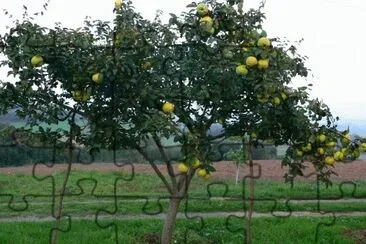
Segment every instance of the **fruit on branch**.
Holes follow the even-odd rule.
[[[102,75],[100,73],[96,73],[92,75],[92,81],[99,85],[102,83]]]
[[[333,156],[336,161],[343,161],[344,160],[344,156],[343,152],[339,151],[338,151],[336,152],[335,152]]]
[[[203,178],[207,176],[208,175],[208,171],[207,173],[206,169],[202,169],[198,170],[197,174],[201,177]]]
[[[280,98],[276,97],[275,97],[272,99],[272,104],[275,106],[281,105],[279,104],[281,103]]]
[[[282,99],[285,100],[287,99],[287,97],[286,93],[282,92],[280,94]],[[260,59],[259,61],[261,61]],[[258,65],[259,67],[259,64]]]
[[[265,47],[269,47],[271,44],[270,40],[266,37],[261,37],[257,42],[257,46],[262,48]]]
[[[326,136],[323,134],[319,135],[318,134],[317,140],[318,138],[318,141],[322,143],[323,142],[326,140]]]
[[[269,96],[268,94],[257,94],[256,96],[258,101],[261,103],[265,103],[268,102]]]
[[[303,156],[303,152],[301,150],[297,149],[296,150],[296,156],[298,157],[302,157]]]
[[[346,135],[342,138],[342,142],[344,145],[348,145],[350,143],[351,139],[351,136],[352,135],[348,134]]]
[[[201,164],[200,160],[196,158],[194,161],[193,166],[194,169],[196,169],[200,167],[201,165]]]
[[[258,60],[258,69],[263,70],[267,69],[269,66],[269,60],[267,59],[262,59]],[[282,93],[281,94],[282,96]]]
[[[173,112],[175,108],[175,105],[169,102],[166,102],[164,103],[162,108],[163,112],[168,114]]]
[[[199,3],[196,8],[196,10],[198,14],[198,15],[203,16],[207,14],[208,12],[208,7],[207,5],[203,3]]]
[[[324,155],[325,151],[324,148],[320,147],[317,149],[317,153],[320,155]]]
[[[42,57],[43,56],[35,55],[37,56],[33,56],[31,59],[31,62],[32,66],[37,67],[38,67],[42,66],[44,61]]]
[[[325,145],[329,148],[334,148],[336,146],[336,142],[332,141],[329,142]]]
[[[252,56],[249,56],[246,60],[246,64],[248,67],[252,67],[256,66],[258,62],[256,57]]]
[[[183,163],[179,163],[178,166],[178,170],[180,173],[184,173],[188,172],[188,168],[189,169],[187,165]]]
[[[334,157],[330,156],[327,156],[325,159],[325,163],[328,165],[333,166],[335,162],[335,161]]]
[[[242,75],[244,76],[248,74],[248,68],[247,70],[246,65],[238,65],[236,68],[236,72],[238,75]]]
[[[122,0],[115,0],[115,9],[120,9],[121,8],[123,4]]]

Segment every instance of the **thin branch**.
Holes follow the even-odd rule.
[[[244,10],[243,5],[244,7],[244,0],[241,0],[238,5],[238,12],[242,15]]]
[[[187,174],[182,175],[180,179],[179,180],[178,184],[179,188],[179,197],[183,198],[187,195],[189,187],[190,184],[196,170],[191,167],[187,173]]]
[[[167,156],[163,147],[160,141],[157,137],[158,136],[154,135],[153,138],[164,161],[167,167],[168,172],[172,182],[173,189],[177,189],[177,182],[175,174],[172,166],[171,161]]]
[[[68,153],[68,161],[67,168],[65,176],[60,192],[60,196],[59,203],[57,211],[56,220],[56,225],[54,229],[53,228],[53,233],[51,242],[52,244],[56,244],[57,242],[59,230],[60,227],[63,210],[63,199],[65,194],[66,186],[68,182],[69,177],[71,173],[71,171],[73,160],[73,145],[72,141],[73,141],[74,134],[73,130],[75,122],[75,117],[76,113],[73,113],[71,119],[70,134],[69,138]]]
[[[166,187],[169,193],[172,194],[173,194],[172,188],[171,187],[165,177],[161,172],[157,166],[156,165],[143,150],[141,147],[136,145],[135,148],[144,158],[151,166],[155,172],[162,181]]]

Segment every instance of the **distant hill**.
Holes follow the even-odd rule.
[[[23,120],[16,116],[15,109],[12,110],[8,112],[10,113],[8,113],[4,115],[0,115],[0,123],[3,124],[8,124],[26,122],[26,120]]]
[[[340,119],[342,120],[338,121],[338,129],[342,130],[346,130],[348,128],[350,129],[350,133],[354,135],[363,136],[361,137],[366,137],[366,119]]]
[[[350,132],[351,134],[358,135],[364,137],[366,137],[366,119],[342,119],[337,123],[338,125],[338,129],[342,130],[346,130],[349,126]],[[22,120],[16,116],[15,112],[15,108],[9,112],[9,113],[4,115],[0,115],[0,124],[21,124],[26,123],[26,120]],[[210,134],[214,136],[221,134],[223,129],[221,125],[216,123],[211,126],[209,133]]]

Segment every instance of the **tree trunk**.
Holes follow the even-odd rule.
[[[55,227],[53,230],[51,240],[50,239],[51,244],[57,244],[59,230],[63,213],[63,201],[67,184],[69,179],[72,167],[73,159],[73,137],[74,139],[73,133],[73,129],[75,118],[76,113],[74,112],[72,115],[70,126],[68,150],[68,161],[67,168],[62,186],[60,192],[60,196],[58,204],[58,206],[53,206],[57,209],[56,218],[56,222]]]
[[[254,208],[254,169],[252,156],[253,154],[253,150],[251,141],[249,141],[248,148],[248,152],[249,168],[250,172],[249,177],[249,205],[247,219],[247,227],[246,240],[246,244],[250,244],[252,239],[252,222],[251,224],[253,210]]]
[[[71,171],[72,167],[73,157],[72,138],[70,138],[70,143],[68,151],[68,162],[64,180],[60,191],[60,196],[59,201],[57,207],[55,206],[57,209],[56,218],[56,222],[54,230],[53,229],[51,244],[56,244],[57,242],[59,230],[61,223],[62,216],[63,212],[63,200],[65,193],[67,183],[70,176]]]
[[[161,236],[161,243],[164,244],[172,244],[173,233],[175,225],[176,218],[178,210],[181,200],[181,198],[172,196],[169,202],[169,208],[165,218],[162,235]]]
[[[235,179],[236,184],[238,184],[239,178],[239,166],[237,163],[236,168],[236,179],[235,177],[236,181]]]

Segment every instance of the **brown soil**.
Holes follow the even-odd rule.
[[[153,170],[149,164],[135,164],[115,165],[111,163],[94,163],[92,164],[73,164],[73,169],[88,170],[94,170],[103,172],[114,171],[122,171],[131,172],[133,169],[135,173],[153,173]],[[366,180],[366,161],[355,161],[351,163],[336,163],[334,170],[339,176],[332,176],[332,180],[337,180],[341,181],[350,180]],[[263,179],[283,180],[283,176],[287,172],[287,168],[281,166],[281,161],[277,160],[259,160],[254,162],[255,164],[255,175]],[[34,166],[36,175],[48,175],[58,171],[66,170],[66,165],[62,164],[58,164],[50,167],[40,164],[38,165],[29,165],[18,167],[14,167],[0,168],[0,174],[7,174],[11,175],[20,173],[31,174]],[[232,162],[224,161],[213,163],[217,171],[212,174],[213,179],[219,179],[234,178],[236,169],[235,166]],[[313,166],[309,163],[305,163],[308,167],[305,172],[305,175],[310,175],[314,170]],[[245,177],[248,173],[248,167],[246,166],[240,168],[240,176]],[[165,165],[158,165],[159,169],[166,174],[167,171]]]

